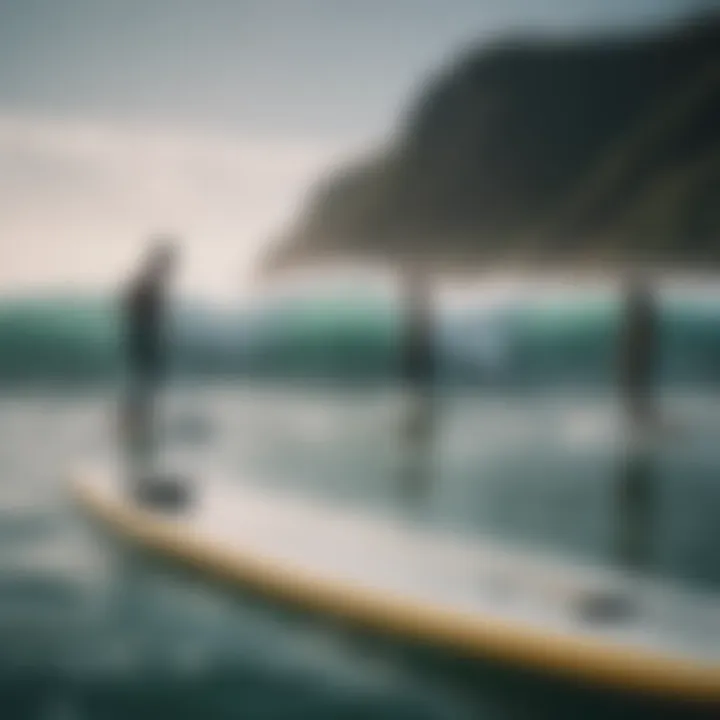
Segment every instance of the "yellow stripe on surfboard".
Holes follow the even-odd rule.
[[[539,628],[487,618],[478,613],[467,613],[416,601],[377,589],[312,574],[293,564],[259,557],[249,549],[223,547],[191,532],[190,526],[113,499],[98,489],[88,476],[79,473],[73,478],[72,491],[83,508],[122,535],[148,548],[181,561],[218,578],[231,581],[308,610],[351,621],[368,628],[454,650],[464,654],[494,660],[622,691],[720,705],[720,664],[675,657],[640,649],[623,647],[604,641],[556,634]]]

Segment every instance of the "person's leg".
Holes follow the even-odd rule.
[[[156,414],[156,405],[158,384],[156,374],[150,371],[144,374],[138,411],[139,430],[139,440],[141,456],[141,464],[145,472],[151,472],[155,463],[157,441]]]
[[[123,436],[126,473],[131,492],[136,492],[139,483],[152,469],[154,461],[154,402],[155,384],[150,374],[141,369],[135,369],[129,378],[125,401],[123,424]]]

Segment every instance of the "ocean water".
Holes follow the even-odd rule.
[[[345,293],[320,287],[286,296],[263,298],[241,307],[222,308],[181,297],[173,308],[171,333],[174,374],[184,377],[241,377],[318,380],[333,378],[343,382],[389,382],[397,376],[402,322],[398,298],[373,291]],[[621,318],[617,298],[606,291],[552,293],[548,289],[533,293],[477,294],[460,303],[441,293],[436,299],[434,328],[439,384],[527,389],[552,386],[607,387],[612,380],[615,341]],[[93,297],[50,295],[44,297],[0,298],[0,385],[106,382],[117,378],[121,370],[122,326],[116,301],[110,296]],[[661,382],[686,387],[720,383],[720,294],[716,288],[711,292],[666,290],[660,297]]]
[[[213,718],[466,718],[693,717],[691,710],[652,706],[370,635],[268,603],[169,566],[113,539],[80,515],[66,494],[67,471],[81,458],[113,448],[116,416],[116,389],[103,385],[85,389],[7,389],[0,397],[0,719]],[[406,398],[391,386],[346,387],[303,383],[234,381],[189,383],[169,389],[164,400],[166,447],[179,458],[210,458],[227,476],[287,489],[384,514],[413,514],[418,520],[466,532],[480,532],[596,562],[630,565],[638,571],[720,591],[720,452],[717,441],[720,407],[712,389],[667,391],[662,399],[672,433],[654,452],[645,476],[651,478],[641,503],[623,504],[623,439],[612,397],[605,391],[493,393],[446,389],[436,399],[436,442],[425,456],[409,451],[402,438]],[[623,534],[627,526],[635,529],[630,542]]]

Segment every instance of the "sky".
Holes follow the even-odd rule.
[[[305,0],[0,0],[0,294],[51,287],[95,288],[120,281],[138,260],[149,234],[163,230],[177,233],[183,250],[181,286],[194,293],[230,297],[248,287],[251,270],[264,244],[292,221],[316,178],[392,136],[404,109],[414,100],[424,83],[461,49],[515,31],[569,34],[660,25],[704,7],[720,7],[720,0]]]

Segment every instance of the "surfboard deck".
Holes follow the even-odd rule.
[[[645,580],[629,574],[519,551],[478,537],[464,537],[398,520],[219,478],[203,478],[193,507],[178,514],[143,509],[125,496],[117,473],[107,466],[80,469],[72,475],[72,493],[83,508],[126,539],[215,575],[300,607],[353,622],[370,629],[423,642],[461,653],[617,690],[720,705],[720,597]]]

